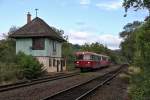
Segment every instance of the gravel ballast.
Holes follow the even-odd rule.
[[[120,66],[112,66],[112,67],[98,71],[94,72],[82,73],[79,75],[63,79],[61,79],[53,81],[43,83],[34,85],[28,87],[18,88],[20,89],[15,89],[10,91],[2,92],[0,94],[0,100],[40,100],[40,99],[53,94],[57,92],[70,87],[77,84],[84,82],[89,79],[90,79],[99,75],[102,75],[107,72],[117,69]]]
[[[128,96],[127,90],[128,84],[129,84],[127,80],[119,76],[125,72],[123,72],[120,74],[114,79],[109,83],[105,85],[104,86],[99,88],[95,91],[89,95],[85,98],[82,100],[130,100]]]

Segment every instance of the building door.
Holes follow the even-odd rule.
[[[59,60],[61,61],[61,71],[63,71],[63,60]]]
[[[59,72],[59,60],[57,60],[57,72]]]

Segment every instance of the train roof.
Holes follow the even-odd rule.
[[[93,52],[84,51],[84,52],[79,51],[81,52],[76,52],[75,55],[78,55],[76,56],[83,54],[87,54],[100,56],[106,57],[110,57],[102,54],[98,54]]]

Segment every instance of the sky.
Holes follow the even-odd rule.
[[[149,13],[145,10],[141,10],[137,12],[133,11],[133,9],[129,10],[127,18],[122,16],[125,14],[124,8],[122,6],[122,0],[0,0],[0,39],[4,38],[3,37],[3,34],[8,32],[10,28],[10,27],[15,26],[20,27],[26,24],[26,19],[27,12],[30,12],[32,16],[32,19],[34,19],[36,14],[35,13],[35,8],[39,9],[38,12],[38,17],[39,17],[45,21],[48,25],[64,30],[65,35],[68,35],[69,39],[69,42],[75,44],[80,44],[97,42],[101,43],[106,46],[110,49],[119,49],[119,45],[122,40],[119,36],[119,32],[123,31],[123,26],[136,20],[143,21],[144,19],[148,14]]]

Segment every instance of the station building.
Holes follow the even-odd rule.
[[[32,20],[31,19],[31,15],[29,12],[27,15],[27,24],[26,24],[10,35],[10,37],[15,39],[16,41],[16,53],[20,52],[19,51],[23,52],[28,55],[31,55],[38,59],[38,61],[44,65],[44,69],[45,69],[49,72],[59,72],[65,70],[66,70],[66,62],[64,58],[62,58],[62,43],[65,42],[65,41],[61,35],[59,31],[57,31],[53,28],[49,26],[46,22],[44,22],[41,18],[37,17]]]

